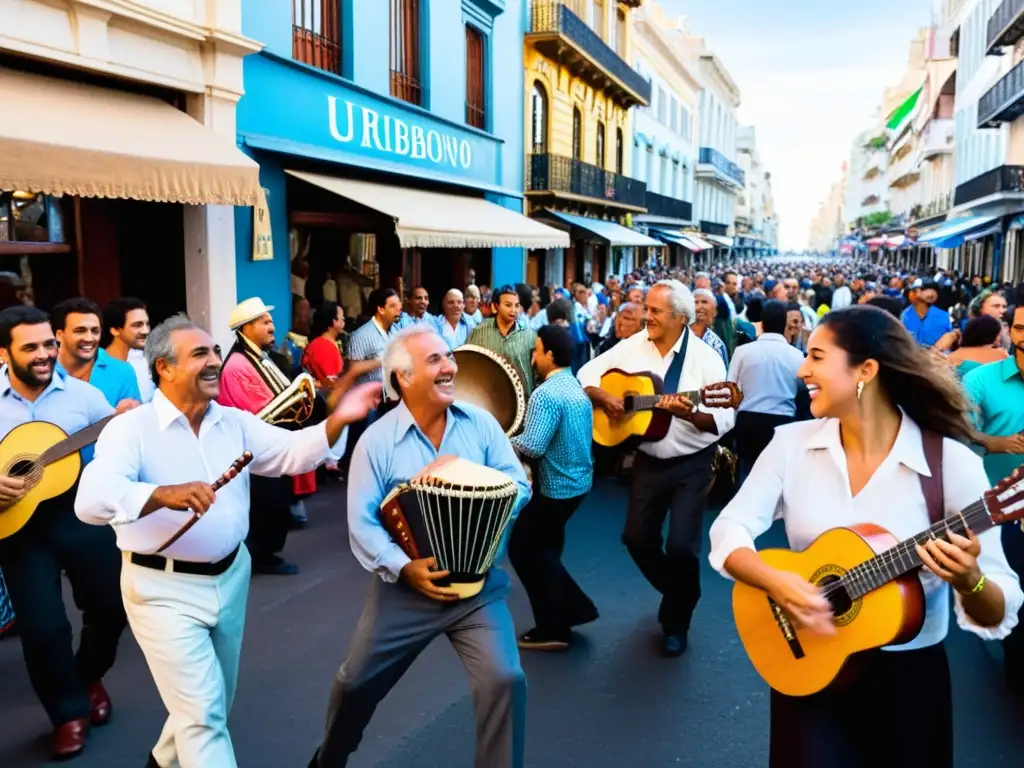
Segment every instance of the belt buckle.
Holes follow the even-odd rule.
[[[172,558],[165,558],[165,562],[163,570],[166,573],[176,573],[175,562]]]

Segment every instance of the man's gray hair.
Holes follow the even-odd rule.
[[[407,346],[408,340],[415,337],[429,335],[441,338],[437,330],[426,322],[404,328],[389,340],[382,353],[382,371],[385,396],[390,400],[400,400],[400,393],[392,383],[392,374],[401,372],[407,375],[411,374],[413,365],[412,358]]]
[[[704,296],[713,302],[713,303],[717,301],[715,294],[709,289],[693,289],[693,296],[695,297],[699,295]]]
[[[695,280],[703,278],[710,280],[710,275],[708,272],[700,271],[695,274],[694,278]]]
[[[155,366],[157,360],[162,359],[172,363],[176,362],[176,355],[172,340],[173,333],[182,330],[200,329],[185,313],[178,313],[163,321],[152,329],[145,342],[144,353],[147,367],[154,382],[159,386],[159,378]]]
[[[661,287],[669,291],[669,304],[675,314],[684,316],[687,326],[695,321],[695,306],[693,296],[689,288],[679,281],[672,279],[658,280],[651,289]]]

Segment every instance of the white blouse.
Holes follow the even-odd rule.
[[[837,419],[807,421],[780,427],[740,489],[711,527],[711,565],[729,579],[723,563],[734,550],[745,547],[755,549],[754,540],[769,529],[774,519],[783,519],[790,547],[797,551],[805,549],[821,534],[831,529],[863,523],[878,524],[902,541],[928,529],[931,523],[918,475],[930,476],[918,426],[906,414],[891,452],[856,497],[851,496],[846,460]],[[989,641],[1005,638],[1018,622],[1017,613],[1024,600],[1018,577],[1009,566],[1002,549],[1000,529],[994,528],[978,535],[982,550],[977,562],[984,576],[1003,590],[1006,614],[996,627],[980,627],[965,613],[960,596],[954,591],[954,607],[959,626]],[[943,441],[943,481],[946,516],[953,515],[980,498],[990,486],[981,459],[966,446],[948,438]],[[885,650],[912,650],[940,643],[947,634],[949,621],[949,585],[922,568],[919,576],[926,595],[926,616],[921,632],[911,642]]]

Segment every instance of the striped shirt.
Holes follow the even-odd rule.
[[[580,384],[569,369],[560,369],[539,385],[529,401],[523,432],[511,439],[513,446],[528,458],[539,458],[540,493],[550,499],[567,499],[585,494],[592,488],[593,464],[590,448],[593,428],[593,406]]]
[[[362,361],[374,359],[380,359],[387,342],[398,332],[397,324],[393,324],[388,331],[384,331],[375,318],[372,318],[350,335],[348,342],[348,359],[355,361]],[[383,381],[383,372],[381,367],[359,377],[357,383],[378,382]]]
[[[724,364],[728,367],[729,363],[727,349],[722,339],[709,327],[707,327],[703,337],[699,337],[721,356]]]
[[[528,327],[524,328],[519,322],[515,323],[507,335],[503,335],[497,326],[496,320],[492,317],[485,320],[470,332],[467,343],[486,348],[506,358],[519,372],[523,382],[526,398],[529,399],[534,386],[533,380],[532,357],[536,341],[536,333]]]

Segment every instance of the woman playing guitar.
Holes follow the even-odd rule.
[[[897,319],[874,307],[861,306],[828,313],[809,339],[808,356],[798,374],[808,387],[814,420],[781,427],[754,466],[750,476],[711,528],[711,564],[725,575],[764,591],[788,616],[808,643],[806,632],[833,634],[841,624],[824,592],[801,576],[771,567],[755,552],[754,539],[782,517],[791,549],[803,550],[828,529],[874,523],[901,540],[929,528],[930,511],[924,488],[936,475],[944,494],[931,493],[931,515],[949,516],[981,498],[989,486],[981,459],[960,441],[972,438],[967,403],[952,374],[914,341]],[[855,654],[841,676],[822,691],[798,698],[771,691],[771,764],[772,768],[853,768],[901,765],[947,768],[953,765],[950,677],[943,642],[949,623],[949,590],[952,586],[957,624],[986,640],[1004,638],[1017,622],[1017,612],[1024,598],[1017,578],[1005,560],[998,527],[981,534],[931,539],[916,551],[924,566],[918,576],[924,591],[924,619],[919,632],[908,643]],[[923,439],[922,427],[943,437]],[[939,471],[931,474],[929,452]]]

